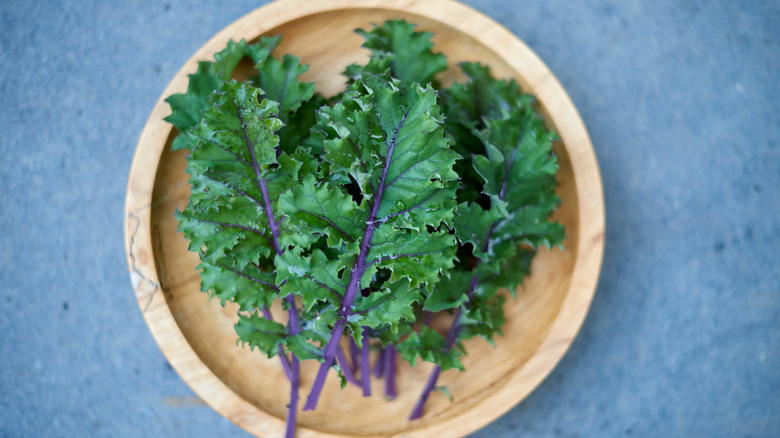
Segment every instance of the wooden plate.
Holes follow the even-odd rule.
[[[563,202],[556,216],[567,228],[565,250],[541,251],[534,261],[532,273],[515,301],[508,299],[506,311],[509,320],[495,348],[478,339],[467,343],[466,372],[449,371],[441,375],[440,383],[449,387],[455,401],[434,392],[422,420],[410,422],[406,419],[431,368],[428,364],[400,368],[398,379],[399,398],[390,402],[379,396],[363,398],[356,387],[339,390],[337,380],[331,376],[315,411],[299,413],[298,437],[426,437],[466,435],[496,419],[527,396],[553,369],[573,340],[584,319],[596,287],[604,245],[604,213],[602,187],[597,163],[587,132],[572,102],[551,72],[527,46],[494,21],[469,8],[448,0],[364,0],[358,3],[346,0],[282,0],[258,9],[226,28],[201,48],[176,75],[155,106],[141,136],[131,170],[126,201],[125,240],[133,287],[149,328],[173,367],[198,395],[220,413],[252,434],[268,437],[282,435],[289,387],[277,359],[267,360],[262,354],[237,347],[233,324],[237,315],[233,307],[223,308],[198,290],[197,255],[189,252],[172,213],[185,207],[188,197],[184,153],[169,151],[175,132],[163,119],[171,111],[163,99],[171,94],[184,92],[199,60],[208,60],[231,39],[255,40],[262,35],[284,35],[279,53],[293,53],[312,67],[303,79],[315,82],[322,93],[335,93],[344,86],[340,73],[350,62],[362,62],[368,57],[353,29],[401,17],[435,34],[436,50],[446,54],[451,65],[442,82],[461,79],[455,64],[465,60],[487,63],[498,77],[513,77],[540,101],[540,111],[562,140],[555,149],[560,161],[559,192]],[[309,363],[303,370],[301,396],[308,394],[317,363]],[[373,393],[382,393],[378,381]]]

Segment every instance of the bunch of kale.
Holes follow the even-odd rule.
[[[344,385],[353,382],[369,396],[371,375],[385,378],[385,396],[394,399],[397,355],[412,364],[419,358],[436,365],[410,417],[417,419],[442,370],[462,368],[463,341],[478,335],[490,341],[504,323],[502,288],[514,293],[527,273],[537,247],[562,244],[564,228],[548,219],[560,200],[555,193],[556,158],[550,150],[555,139],[533,108],[534,100],[513,81],[494,80],[487,67],[470,62],[459,66],[469,81],[443,88],[435,76],[447,68],[446,56],[432,51],[431,35],[404,21],[389,21],[369,31],[359,31],[372,55],[367,64],[347,67],[347,87],[342,93],[327,99],[316,93],[314,84],[301,82],[298,77],[308,69],[290,54],[278,59],[272,55],[280,37],[264,38],[256,44],[230,42],[211,62],[201,62],[185,93],[168,97],[173,113],[166,119],[180,131],[173,149],[189,149],[186,172],[190,175],[191,197],[185,210],[177,213],[179,227],[200,257],[201,290],[240,307],[236,331],[241,341],[271,357],[278,355],[291,383],[287,436],[293,437],[298,404],[300,360],[317,359],[321,364],[303,409],[314,409],[330,368],[335,368]],[[255,75],[242,83],[230,79],[239,62],[247,58],[255,65]],[[430,327],[430,320],[441,311],[454,321],[444,334]],[[276,322],[269,308],[279,299],[288,317]]]

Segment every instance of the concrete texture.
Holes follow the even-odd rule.
[[[595,1],[591,2],[468,0],[470,5],[494,18],[530,45],[553,70],[579,109],[593,139],[604,180],[608,227],[603,273],[592,308],[578,339],[552,374],[528,399],[474,437],[600,437],[631,436],[772,437],[780,434],[780,116],[780,4],[772,1]],[[0,336],[0,437],[247,437],[246,433],[201,403],[165,360],[148,331],[137,306],[127,273],[122,236],[123,206],[126,181],[135,145],[151,108],[170,79],[191,54],[212,35],[265,1],[116,1],[28,2],[5,0],[0,4]]]

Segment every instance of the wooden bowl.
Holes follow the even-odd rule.
[[[548,375],[569,347],[583,322],[596,287],[603,251],[605,225],[602,188],[597,162],[587,132],[572,102],[551,72],[527,46],[491,19],[469,8],[448,0],[363,0],[358,4],[348,0],[282,0],[258,9],[223,30],[200,49],[176,75],[155,106],[141,136],[131,170],[126,201],[125,240],[133,287],[149,328],[172,366],[203,400],[233,422],[256,436],[282,435],[289,388],[278,359],[268,360],[260,353],[237,347],[234,327],[236,308],[222,306],[199,291],[198,255],[187,251],[186,240],[177,231],[174,208],[184,209],[189,196],[184,153],[169,151],[176,131],[162,119],[171,112],[163,98],[185,90],[198,61],[209,59],[231,39],[253,41],[264,35],[283,34],[283,44],[277,53],[293,53],[312,67],[303,79],[315,82],[323,94],[334,94],[345,85],[340,73],[348,63],[366,61],[368,52],[360,47],[363,39],[351,31],[393,18],[403,18],[435,34],[435,49],[446,54],[451,67],[441,79],[445,82],[462,79],[455,65],[462,61],[480,61],[491,66],[496,77],[512,77],[540,100],[539,110],[562,140],[554,149],[560,161],[559,190],[562,202],[556,218],[566,226],[565,250],[543,250],[535,257],[531,274],[516,300],[506,300],[508,321],[495,347],[476,339],[467,343],[466,372],[445,371],[438,382],[449,387],[454,401],[437,392],[430,397],[423,419],[411,422],[406,419],[431,369],[430,364],[400,367],[398,377],[399,398],[387,402],[380,396],[364,398],[355,386],[340,390],[336,377],[331,375],[316,410],[299,413],[298,437],[426,437],[466,435],[486,425],[520,402]],[[301,396],[307,395],[317,364],[308,362],[303,369]],[[374,394],[381,394],[380,382],[375,382]]]

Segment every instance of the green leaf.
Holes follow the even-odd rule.
[[[558,169],[558,163],[552,152],[553,136],[546,129],[542,121],[536,114],[525,109],[504,112],[500,118],[485,118],[486,128],[478,134],[489,152],[489,157],[474,156],[474,167],[485,181],[484,191],[491,199],[492,204],[506,213],[506,217],[496,224],[491,244],[508,240],[530,244],[535,247],[540,245],[551,246],[561,244],[565,232],[560,224],[549,222],[548,218],[560,202],[560,198],[555,194],[555,175]]]
[[[295,255],[293,251],[285,251],[278,244],[282,236],[291,233],[281,222],[284,218],[276,207],[281,194],[297,184],[299,169],[316,167],[316,159],[296,151],[293,156],[278,150],[281,121],[276,117],[279,111],[278,103],[262,98],[262,90],[249,84],[231,81],[224,83],[211,97],[214,104],[204,111],[202,120],[188,131],[191,144],[186,170],[191,176],[191,197],[186,209],[177,213],[180,229],[190,241],[190,249],[200,254],[201,288],[222,300],[236,302],[243,312],[272,306],[273,300],[296,292],[301,279],[291,278],[289,282],[277,282],[277,275],[274,271],[274,260],[282,254]],[[323,354],[317,343],[322,343],[328,332],[327,326],[305,323],[299,334],[289,335],[283,325],[265,319],[254,313],[249,316],[243,313],[235,329],[243,342],[260,349],[270,356],[285,348],[301,359],[320,358]],[[314,290],[307,284],[310,294],[304,302],[304,314],[312,316],[323,293],[330,293],[328,289]],[[310,245],[317,240],[295,235],[289,241]],[[316,262],[327,257],[318,249],[310,257]],[[317,273],[329,267],[325,264],[316,266],[312,272]]]
[[[302,324],[301,334],[316,343],[323,345],[328,341],[330,330],[339,317],[337,309],[331,306],[320,304],[312,309],[301,311],[301,326]]]
[[[281,36],[277,35],[275,36],[267,36],[261,37],[259,42],[255,44],[247,44],[243,52],[257,65],[262,63],[270,57],[274,50],[278,47],[281,42]],[[231,77],[228,75],[222,78],[226,81]]]
[[[260,269],[254,265],[250,265],[241,270],[231,265],[226,261],[218,261],[214,263],[201,263],[198,267],[201,279],[201,289],[218,298],[223,305],[228,301],[237,303],[242,311],[249,311],[271,305],[277,294],[273,281],[273,275]]]
[[[400,218],[395,227],[378,227],[373,236],[366,262],[378,268],[384,268],[389,270],[391,274],[389,281],[393,283],[403,280],[408,281],[411,288],[415,288],[429,284],[434,284],[439,281],[442,267],[451,268],[455,246],[455,241],[450,233],[442,232],[425,233],[423,229],[414,229],[402,228],[403,222]]]
[[[444,337],[436,331],[426,326],[421,326],[419,332],[411,332],[408,337],[397,345],[397,350],[402,358],[414,366],[418,358],[428,362],[435,363],[440,366],[443,371],[454,368],[461,370],[465,369],[463,365],[459,360],[460,354],[456,349],[447,349]]]
[[[476,203],[462,203],[458,205],[457,214],[453,220],[455,233],[461,243],[466,244],[471,244],[473,255],[483,260],[489,257],[487,253],[488,249],[488,240],[495,229],[495,225],[507,215],[501,208],[496,207],[486,210]]]
[[[555,194],[555,175],[559,167],[552,151],[554,135],[545,128],[543,121],[533,109],[533,98],[523,94],[515,81],[502,81],[493,79],[488,68],[477,64],[465,64],[461,66],[469,79],[466,84],[456,84],[443,92],[443,104],[448,115],[445,127],[455,142],[455,149],[472,158],[456,166],[464,188],[459,195],[460,202],[453,220],[454,232],[464,249],[460,253],[466,260],[425,300],[425,309],[442,310],[460,306],[459,317],[452,329],[458,336],[458,341],[479,335],[490,341],[499,333],[505,320],[503,312],[504,296],[497,293],[504,287],[513,293],[530,270],[530,261],[538,245],[560,245],[564,237],[564,227],[548,220],[560,200]]]
[[[491,118],[499,117],[502,111],[509,111],[520,108],[532,108],[532,104],[536,101],[533,96],[523,93],[518,84],[513,80],[498,80],[493,77],[489,68],[483,64],[466,62],[459,65],[467,79],[467,83],[456,83],[442,92],[442,105],[448,116],[448,129],[455,124],[464,125],[468,130],[479,129],[483,127],[482,119],[486,117]]]
[[[424,85],[433,82],[436,87],[435,76],[447,68],[446,57],[442,54],[433,52],[432,34],[428,32],[417,32],[414,25],[402,20],[388,20],[380,26],[375,26],[369,31],[361,29],[355,31],[366,39],[362,46],[372,51],[372,58],[366,66],[350,65],[344,73],[350,78],[363,72],[378,74],[384,74],[389,68],[391,76],[407,83],[415,83]]]
[[[289,351],[301,360],[314,359],[319,359],[323,357],[322,349],[316,346],[307,340],[307,334],[290,335],[286,339],[285,345]]]
[[[518,287],[523,284],[525,277],[530,274],[530,269],[532,258],[536,254],[536,250],[523,246],[506,244],[507,251],[501,257],[501,262],[499,267],[492,272],[486,273],[481,280],[481,288],[477,291],[480,295],[489,296],[501,289],[507,290],[515,297]]]
[[[258,57],[255,67],[258,73],[250,78],[254,85],[264,90],[266,98],[279,104],[278,117],[284,125],[278,132],[280,139],[280,150],[292,156],[309,136],[309,131],[315,122],[315,111],[326,101],[320,95],[315,96],[315,83],[300,82],[299,77],[307,71],[309,66],[300,64],[300,59],[286,54],[280,60],[272,56]]]
[[[193,142],[186,170],[190,175],[192,195],[186,209],[177,213],[179,229],[190,242],[190,249],[199,253],[201,260],[200,268],[203,291],[210,291],[222,301],[235,301],[243,311],[269,304],[279,291],[270,272],[273,267],[271,259],[274,255],[272,226],[265,212],[266,204],[260,181],[265,185],[269,201],[294,184],[300,164],[283,153],[277,160],[274,148],[278,145],[278,138],[274,132],[282,125],[275,117],[277,105],[267,100],[259,101],[260,90],[234,81],[224,84],[214,98],[215,105],[203,112],[203,120],[189,131]]]
[[[262,38],[258,44],[250,45],[243,40],[237,42],[229,41],[226,48],[214,54],[215,62],[203,61],[199,62],[197,72],[189,76],[189,85],[186,93],[169,96],[166,100],[171,106],[171,114],[164,119],[173,124],[181,133],[174,141],[173,150],[188,148],[190,142],[186,131],[198,124],[201,119],[201,113],[210,106],[212,94],[221,87],[222,83],[231,77],[236,67],[244,57],[249,56],[256,62],[265,60],[279,43],[279,37],[272,38]]]
[[[285,124],[279,132],[280,142],[280,150],[286,152],[294,157],[301,155],[306,157],[317,156],[321,153],[321,150],[312,150],[312,144],[309,140],[311,136],[311,129],[316,123],[316,111],[321,107],[326,104],[326,100],[320,94],[314,94],[309,100],[301,101],[300,106],[293,112],[287,113],[283,111],[280,112],[280,118]],[[318,171],[317,166],[301,169],[302,174],[313,174]],[[302,163],[307,160],[301,159]]]
[[[458,322],[462,328],[459,334],[459,340],[466,340],[476,336],[481,336],[492,344],[495,334],[502,335],[501,329],[506,321],[503,309],[505,301],[504,295],[496,295],[490,298],[486,299],[479,295],[475,295],[460,318]]]
[[[290,55],[284,55],[281,60],[269,56],[255,64],[259,74],[252,78],[256,86],[264,90],[267,98],[278,103],[281,114],[290,114],[299,109],[302,103],[312,98],[315,87],[314,83],[304,83],[299,80],[299,76],[306,72],[309,66],[300,64],[300,59]]]
[[[533,107],[533,98],[522,93],[516,82],[493,79],[487,67],[472,62],[460,66],[469,79],[466,84],[455,84],[444,92],[443,104],[451,114],[447,127],[459,126],[463,130],[469,130],[471,137],[460,142],[460,147],[470,150],[474,173],[469,174],[472,178],[478,175],[481,180],[483,193],[489,198],[489,208],[476,201],[459,204],[454,226],[460,242],[472,245],[473,254],[483,262],[495,264],[500,260],[497,255],[505,256],[507,250],[496,251],[507,242],[513,245],[528,244],[534,247],[559,245],[564,237],[563,227],[547,220],[560,201],[555,192],[555,176],[559,166],[552,150],[555,135],[549,132]]]
[[[443,277],[437,285],[435,293],[429,295],[425,300],[424,309],[431,312],[438,312],[444,310],[456,308],[468,300],[467,292],[473,274],[467,271],[451,270],[448,277]]]
[[[488,67],[478,63],[463,63],[459,65],[467,79],[466,83],[456,83],[442,91],[442,108],[447,117],[444,128],[453,138],[453,148],[460,154],[467,157],[477,154],[486,155],[485,144],[476,136],[476,131],[484,128],[484,117],[500,117],[503,111],[508,111],[519,108],[523,108],[533,112],[534,97],[523,93],[515,80],[498,80],[493,78]],[[468,160],[456,163],[456,170],[461,177],[462,187],[458,194],[458,202],[476,202],[479,198],[482,188],[483,181]]]
[[[351,318],[347,318],[351,327],[357,332],[359,327],[369,327],[373,329],[385,329],[398,336],[401,326],[415,321],[414,304],[421,300],[420,292],[409,287],[408,281],[400,281],[395,283],[390,287],[380,291],[376,291],[365,297],[360,297],[353,308]]]
[[[448,398],[451,403],[454,402],[454,399],[451,393],[451,392],[447,386],[437,386],[433,389],[440,392],[443,394]]]
[[[412,289],[435,283],[441,273],[451,267],[455,248],[454,237],[439,228],[452,219],[457,176],[451,169],[457,155],[451,151],[443,133],[441,116],[436,105],[436,93],[430,88],[404,87],[397,81],[375,76],[356,79],[335,107],[325,107],[320,110],[315,130],[323,140],[324,153],[322,159],[330,169],[323,179],[309,175],[279,199],[279,207],[287,217],[287,225],[299,231],[290,234],[283,246],[290,246],[297,235],[326,236],[329,247],[339,249],[338,272],[345,271],[339,279],[347,283],[352,276],[359,276],[359,289],[367,288],[379,267],[386,268],[394,273],[387,285],[406,280]],[[333,260],[320,257],[307,259],[301,251],[298,257],[277,258],[277,283],[293,273],[308,273],[312,289],[317,290],[322,284],[344,292],[346,285],[334,283]],[[355,181],[354,194],[342,185],[344,181]],[[353,269],[357,259],[363,260],[357,270]],[[309,288],[301,287],[304,300]],[[370,239],[368,246],[363,244],[365,238]],[[341,306],[337,299],[332,305]]]
[[[368,212],[363,211],[340,187],[321,184],[313,174],[307,174],[296,188],[282,196],[279,203],[279,208],[298,221],[306,223],[309,233],[327,236],[329,247],[339,247],[346,244],[355,242],[357,237],[364,229]]]
[[[235,329],[240,341],[245,345],[249,345],[251,349],[258,348],[270,358],[279,353],[279,342],[286,334],[286,330],[284,326],[277,322],[266,319],[255,313],[249,315],[239,314],[239,321],[235,324]]]
[[[300,254],[293,250],[286,251],[276,257],[276,283],[281,285],[281,297],[291,294],[300,296],[305,310],[309,311],[319,302],[337,302],[341,300],[347,284],[346,279],[342,278],[342,273],[351,265],[349,256],[330,260],[322,250],[315,249],[309,257]]]

